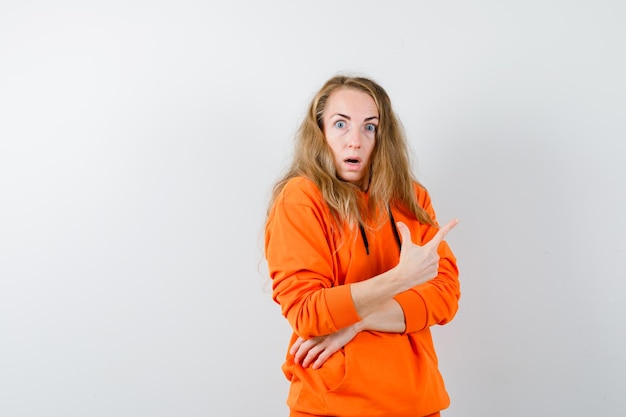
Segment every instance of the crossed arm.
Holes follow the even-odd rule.
[[[392,333],[403,333],[406,329],[404,313],[400,305],[393,297],[400,293],[430,280],[437,276],[439,263],[439,257],[437,249],[447,233],[459,223],[456,219],[443,226],[428,243],[422,246],[417,245],[412,242],[409,229],[402,223],[397,223],[402,239],[402,244],[400,258],[398,265],[390,270],[368,280],[357,283],[351,284],[351,294],[357,313],[364,319],[331,334],[304,339],[299,337],[290,349],[290,354],[294,355],[294,362],[304,367],[312,366],[316,370],[334,353],[351,341],[359,332],[367,330]]]

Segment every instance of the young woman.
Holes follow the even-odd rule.
[[[265,253],[273,286],[273,299],[279,304],[293,331],[283,371],[291,383],[287,402],[291,416],[367,416],[404,417],[437,416],[449,403],[430,332],[430,326],[449,322],[457,312],[460,293],[456,260],[443,238],[457,223],[455,219],[439,229],[427,191],[415,180],[410,170],[408,150],[405,138],[386,91],[373,80],[361,77],[338,76],[328,80],[315,97],[297,135],[294,159],[287,173],[275,186],[265,228]]]

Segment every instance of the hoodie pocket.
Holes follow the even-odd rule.
[[[414,407],[419,396],[417,389],[420,384],[419,365],[407,335],[380,334],[367,332],[363,332],[345,347],[345,375],[338,385],[326,392],[326,403],[338,405],[348,402],[353,405],[355,410],[371,407],[378,410],[402,409],[408,407]]]

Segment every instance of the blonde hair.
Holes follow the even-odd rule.
[[[418,183],[411,173],[408,147],[403,129],[392,108],[391,101],[385,90],[372,79],[339,75],[328,80],[312,100],[307,114],[296,135],[293,161],[284,176],[275,184],[270,204],[270,209],[287,182],[294,177],[304,176],[317,185],[337,224],[368,224],[371,220],[382,221],[382,218],[373,219],[375,212],[387,218],[389,206],[395,204],[403,207],[412,213],[422,223],[434,225],[433,220],[418,203],[415,196],[414,183]],[[323,114],[329,98],[333,92],[343,88],[353,89],[367,93],[374,101],[379,111],[379,122],[376,133],[374,150],[370,159],[370,175],[368,207],[361,207],[358,187],[337,177],[332,150],[328,146],[323,129]]]

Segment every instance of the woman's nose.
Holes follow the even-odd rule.
[[[357,128],[356,129],[349,132],[349,141],[348,143],[349,147],[354,148],[360,148],[361,142],[361,135]]]

